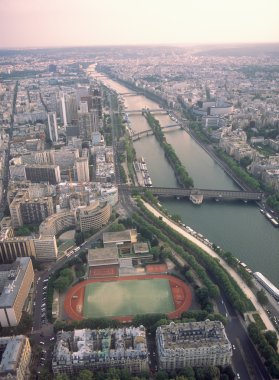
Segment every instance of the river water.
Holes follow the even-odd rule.
[[[201,206],[193,205],[189,200],[163,199],[159,202],[172,214],[179,214],[183,222],[225,250],[233,253],[235,257],[246,263],[254,271],[259,271],[269,278],[279,288],[279,229],[274,228],[260,212],[256,205],[252,203],[236,202],[225,202],[205,201]],[[185,131],[173,128],[164,132],[167,140],[174,148],[177,155],[193,179],[195,188],[202,188],[236,190],[237,186],[229,176],[214,161]],[[133,143],[138,157],[143,156],[146,162],[154,186],[177,187],[176,180],[171,167],[166,160],[162,149],[153,135],[144,137]],[[126,111],[129,115],[129,110],[141,109],[146,106],[157,110],[159,105],[143,96],[124,96]],[[137,132],[150,129],[142,114],[131,115],[129,117],[133,131]],[[103,83],[109,86],[119,93],[132,92],[128,89],[113,80],[102,78]],[[174,123],[167,115],[154,115],[162,126]]]

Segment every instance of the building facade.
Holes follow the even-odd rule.
[[[10,380],[24,380],[28,379],[29,367],[31,356],[31,350],[30,343],[28,337],[21,335],[16,336],[8,337],[0,337],[0,350],[1,354],[0,369],[0,378]]]
[[[219,321],[211,321],[207,320],[203,322],[177,323],[172,322],[168,325],[158,327],[156,331],[156,342],[158,357],[158,365],[160,369],[170,371],[187,367],[223,366],[231,363],[232,353],[232,347],[227,337],[223,324]]]
[[[29,191],[27,190],[25,191],[20,191],[18,192],[9,206],[12,222],[13,227],[16,228],[28,224],[38,224],[54,213],[54,208],[52,198],[53,197],[33,198],[29,196]]]
[[[75,212],[73,211],[64,211],[66,212],[62,212],[55,214],[54,214],[49,217],[40,224],[39,231],[42,236],[51,236],[56,235],[64,230],[68,229],[69,228],[75,228],[76,226]]]
[[[29,180],[34,183],[47,182],[50,184],[57,184],[61,182],[60,169],[58,165],[26,165],[25,169],[26,175],[26,179]]]
[[[34,281],[34,273],[31,258],[25,257],[23,258],[17,258],[10,268],[5,267],[1,270],[5,269],[6,278],[2,283],[0,299],[0,323],[2,327],[6,327],[17,326],[21,319],[23,308],[32,285]]]
[[[52,368],[54,375],[61,373],[75,374],[84,369],[88,369],[93,371],[106,370],[111,368],[126,369],[133,374],[137,374],[148,369],[148,354],[146,342],[146,333],[144,327],[128,327],[121,329],[107,329],[91,330],[87,329],[79,330],[75,330],[72,332],[60,331],[57,335],[57,341],[54,349],[52,363]]]
[[[48,115],[48,131],[49,137],[52,142],[57,142],[58,140],[58,129],[57,125],[56,112],[49,112]]]
[[[89,230],[97,231],[107,224],[111,216],[112,207],[109,203],[105,202],[99,202],[97,200],[88,206],[83,207],[79,207],[76,212],[77,223],[81,231],[91,231]]]
[[[75,165],[76,167],[77,181],[80,182],[88,182],[90,181],[89,170],[89,165],[88,158],[86,157],[80,157],[82,158],[77,158],[76,161]]]

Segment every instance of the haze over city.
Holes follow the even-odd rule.
[[[1,23],[0,28],[0,48],[52,47],[69,46],[115,45],[136,44],[204,44],[227,43],[250,43],[279,42],[278,18],[279,10],[279,2],[275,0],[269,0],[265,2],[258,0],[213,1],[175,0],[171,2],[155,0],[143,0],[139,2],[124,0],[115,1],[111,0],[98,1],[86,0],[77,1],[71,0],[48,1],[40,0],[0,0]]]

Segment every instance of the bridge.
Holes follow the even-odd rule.
[[[141,187],[125,185],[118,185],[123,190],[129,192],[135,191],[136,192],[142,193],[147,190],[153,193],[153,195],[164,197],[189,197],[192,195],[202,195],[204,200],[205,199],[226,200],[232,200],[255,201],[261,201],[263,193],[259,192],[239,191],[225,190],[201,189],[194,188],[190,189],[178,188],[152,187]]]
[[[134,114],[144,114],[145,112],[149,112],[155,114],[153,113],[160,114],[166,114],[167,112],[167,111],[161,108],[157,108],[159,109],[140,109],[128,110],[125,112],[129,114],[127,115]]]
[[[145,136],[153,135],[154,133],[152,129],[147,129],[149,130],[146,130],[138,132],[133,132],[132,136],[131,134],[132,141],[134,141],[139,140],[141,136],[147,135]],[[181,129],[183,125],[176,123],[174,124],[173,124],[161,127],[161,130],[168,129],[179,126]]]
[[[144,95],[144,93],[142,92],[126,92],[124,93],[119,93],[119,95],[127,97],[128,96],[135,96]]]

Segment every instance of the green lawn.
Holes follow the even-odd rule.
[[[133,280],[98,283],[94,283],[86,285],[84,300],[84,305],[83,314],[84,318],[115,317],[120,316],[141,314],[154,313],[168,313],[175,310],[170,285],[167,279],[146,279],[144,280]]]

